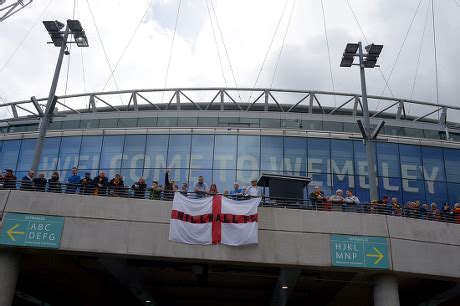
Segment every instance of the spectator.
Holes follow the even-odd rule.
[[[108,182],[108,178],[105,176],[105,172],[104,171],[100,171],[99,175],[94,178],[92,182],[93,192],[94,195],[106,195],[107,191]]]
[[[420,214],[422,219],[428,219],[428,214],[429,216],[430,209],[429,205],[425,203],[425,204],[422,205],[420,209]],[[412,215],[412,212],[411,213]]]
[[[65,193],[74,193],[76,192],[78,187],[80,187],[81,178],[78,174],[78,171],[76,167],[73,167],[71,170],[71,175],[68,179],[68,180]]]
[[[118,173],[116,173],[113,179],[110,180],[109,184],[110,190],[110,194],[113,196],[117,197],[124,196],[124,183],[122,178],[120,174]]]
[[[27,174],[28,175],[23,176],[20,189],[23,190],[29,190],[29,191],[33,190],[33,183],[34,171],[30,170],[29,170]]]
[[[241,188],[240,187],[238,182],[234,182],[233,187],[233,188],[229,193],[230,197],[234,199],[241,199],[243,195],[243,189]]]
[[[166,170],[165,175],[165,184],[163,190],[163,198],[166,200],[170,200],[174,198],[174,192],[178,190],[177,185],[175,187],[175,181],[173,180],[170,181],[169,178],[169,170]]]
[[[334,195],[331,195],[328,200],[332,205],[332,209],[336,211],[338,210],[342,210],[342,208],[344,212],[346,208],[346,204],[344,203],[343,192],[341,189],[337,189]]]
[[[200,198],[206,196],[207,189],[208,189],[207,185],[204,181],[204,177],[203,176],[199,176],[197,181],[194,183],[193,188],[194,193],[196,198]]]
[[[310,193],[309,198],[311,202],[312,205],[322,205],[323,201],[325,200],[324,193],[325,192],[321,191],[319,186],[314,186],[314,188],[313,192]]]
[[[183,184],[182,182],[180,193],[185,196],[188,196],[188,185],[185,181]]]
[[[138,181],[139,182],[134,183],[131,187],[134,193],[134,197],[137,198],[144,199],[145,197],[145,192],[147,188],[147,186],[143,177],[140,177]]]
[[[460,203],[456,203],[454,206],[454,209],[452,211],[455,222],[455,223],[460,224]]]
[[[451,213],[451,210],[449,204],[446,202],[443,207],[442,212],[446,215]]]
[[[436,203],[434,201],[431,205],[430,219],[433,220],[440,221],[440,215],[441,215]]]
[[[228,197],[229,195],[229,190],[228,189],[224,189],[223,194],[224,197]]]
[[[17,178],[16,177],[13,173],[13,170],[11,169],[5,169],[7,175],[3,176],[3,188],[6,189],[16,189],[16,182]]]
[[[377,203],[377,212],[381,214],[388,214],[389,210],[389,196],[385,195],[382,198],[382,200],[379,200]]]
[[[159,185],[157,180],[156,182],[155,179],[152,183],[152,186],[150,192],[149,198],[152,200],[159,200],[161,199],[161,195],[162,189]]]
[[[392,201],[392,209],[393,215],[400,216],[402,216],[402,210],[397,198],[395,197],[393,197],[391,201]]]
[[[45,192],[45,188],[46,188],[47,181],[43,172],[40,172],[38,176],[38,177],[33,179],[33,183],[35,190],[41,192]]]
[[[59,180],[59,173],[55,171],[52,175],[50,179],[48,181],[48,191],[50,192],[61,193],[62,191],[61,184]]]
[[[343,200],[344,204],[348,206],[346,207],[352,210],[352,211],[356,211],[356,210],[359,204],[360,206],[360,201],[357,197],[353,195],[353,191],[350,189],[346,191],[346,196]]]
[[[213,182],[210,186],[208,193],[210,195],[214,195],[218,194],[217,185],[214,183]]]
[[[80,184],[80,193],[86,195],[92,194],[93,190],[91,175],[91,173],[89,172],[85,172],[83,179],[81,179]]]
[[[252,180],[251,178],[251,185],[245,189],[244,194],[245,197],[261,197],[262,191],[261,193],[261,189],[257,186],[257,179],[253,178]]]

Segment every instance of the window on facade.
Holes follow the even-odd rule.
[[[432,139],[437,139],[437,140],[441,139],[440,134],[440,132],[435,130],[429,130],[425,129],[424,132],[425,138]]]
[[[385,124],[383,134],[397,136],[404,136],[404,128],[402,127],[390,126],[386,126]]]
[[[99,124],[99,119],[91,119],[89,120],[81,120],[80,123],[80,128],[83,129],[91,129],[98,128]]]
[[[197,126],[202,127],[217,127],[218,125],[218,118],[216,117],[199,117],[198,119]]]
[[[303,127],[304,129],[309,130],[323,130],[322,123],[323,123],[322,121],[310,120],[304,120],[302,121]]]
[[[336,131],[343,132],[343,124],[344,123],[340,122],[324,121],[323,124],[323,130],[328,131]]]
[[[197,125],[197,118],[195,117],[180,117],[179,116],[177,125],[181,127],[196,127]]]
[[[175,117],[159,117],[157,121],[157,126],[160,127],[173,127],[177,126],[177,118]]]
[[[99,128],[116,128],[118,124],[118,118],[111,118],[109,119],[100,119],[99,124]]]
[[[80,120],[67,120],[62,122],[62,129],[78,129],[79,127]]]
[[[62,121],[52,121],[54,122],[50,122],[48,126],[48,129],[53,130],[58,130],[62,129]]]
[[[424,134],[422,129],[409,128],[405,127],[404,130],[405,136],[417,138],[424,138]]]
[[[278,119],[260,118],[260,127],[265,128],[277,128],[279,129],[281,125],[281,121]]]
[[[118,127],[123,128],[127,128],[136,127],[138,119],[136,118],[119,118],[118,123]]]

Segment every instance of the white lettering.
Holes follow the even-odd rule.
[[[435,166],[432,167],[431,176],[428,172],[425,166],[420,166],[423,171],[424,178],[426,181],[427,188],[429,193],[432,194],[434,194],[434,182],[436,179],[439,171],[439,167]]]
[[[284,163],[286,170],[287,171],[289,175],[295,175],[299,176],[300,174],[302,159],[301,157],[297,157],[295,160],[294,171],[294,173],[292,169],[291,160],[290,158],[284,158]]]
[[[354,180],[352,175],[354,174],[352,161],[350,160],[345,161],[344,165],[342,169],[339,169],[335,161],[332,158],[331,163],[332,171],[337,177],[340,182],[343,182],[346,177],[348,178],[348,183],[350,188],[354,188]]]
[[[403,190],[407,192],[419,192],[419,188],[409,186],[409,180],[413,180],[417,179],[416,173],[415,175],[411,175],[410,176],[409,171],[417,171],[417,166],[415,165],[408,165],[402,164],[401,166],[401,170],[403,179],[402,180]]]
[[[399,186],[392,186],[390,185],[389,172],[389,168],[387,163],[382,163],[383,184],[384,189],[388,191],[399,191]]]

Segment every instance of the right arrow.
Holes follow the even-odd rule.
[[[377,257],[376,261],[374,263],[375,265],[379,263],[384,257],[384,255],[375,247],[373,247],[373,249],[376,253],[377,254],[370,253],[372,254],[367,254],[368,257]]]

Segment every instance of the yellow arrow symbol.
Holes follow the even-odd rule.
[[[19,231],[13,231],[21,224],[17,224],[15,225],[11,228],[7,230],[7,232],[8,236],[13,240],[11,241],[16,241],[16,240],[13,235],[16,234],[25,234],[25,232]]]
[[[375,247],[373,247],[373,250],[378,254],[367,254],[368,257],[377,257],[376,262],[375,260],[374,264],[378,264],[384,257],[384,255]]]

